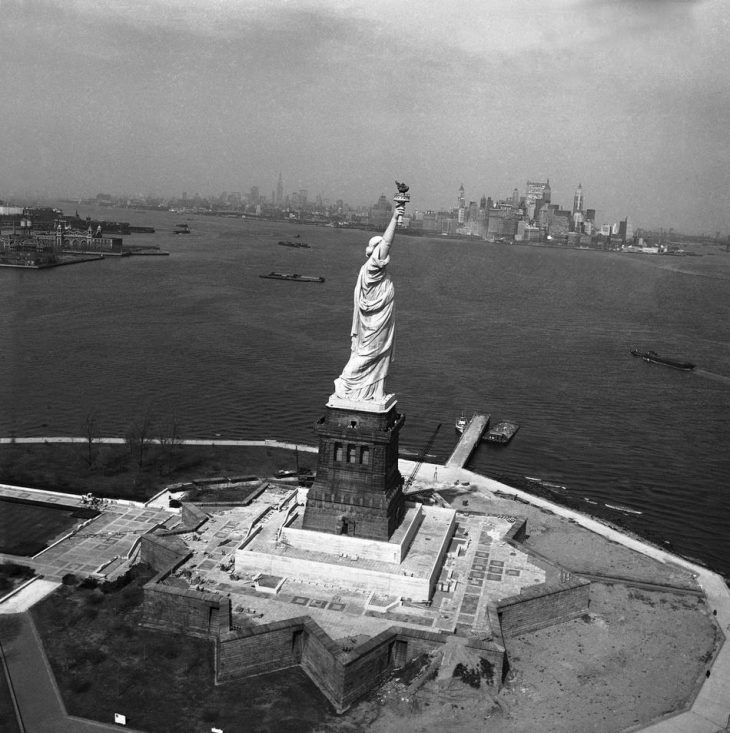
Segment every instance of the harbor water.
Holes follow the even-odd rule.
[[[479,445],[468,467],[525,489],[543,490],[524,476],[540,477],[552,486],[542,495],[604,518],[730,576],[730,256],[721,245],[702,247],[703,257],[665,257],[397,236],[389,265],[396,290],[396,351],[388,383],[406,417],[400,448],[416,455],[441,423],[430,452],[443,462],[457,442],[454,421],[462,413],[480,412],[519,423],[520,430],[508,446]],[[7,436],[81,435],[85,416],[94,413],[104,436],[122,435],[129,425],[147,415],[159,422],[175,417],[185,438],[276,439],[315,445],[314,426],[349,355],[352,291],[370,232],[236,218],[80,207],[80,214],[155,227],[157,233],[127,236],[124,244],[160,246],[170,257],[128,257],[40,271],[0,270],[0,435]],[[631,357],[631,346],[693,361],[698,369],[687,373]],[[325,283],[278,281],[258,277],[272,271],[324,276]],[[298,234],[311,248],[278,247]],[[174,234],[179,223],[188,223],[190,234]]]

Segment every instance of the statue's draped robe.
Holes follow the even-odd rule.
[[[394,344],[394,288],[386,269],[390,257],[380,258],[380,245],[378,245],[360,270],[354,292],[354,306],[351,336],[353,337],[351,356],[341,375],[335,382],[335,393],[337,397],[352,400],[381,400],[384,396],[384,381],[388,372]]]

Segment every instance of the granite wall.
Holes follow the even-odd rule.
[[[379,683],[393,670],[404,665],[421,654],[431,652],[444,644],[449,636],[427,631],[395,626],[368,640],[356,648],[346,651],[309,617],[299,617],[279,622],[236,630],[220,636],[216,642],[216,678],[218,682],[274,671],[300,665],[339,713],[345,710]],[[505,649],[498,643],[476,641],[467,643],[495,667],[495,684],[501,683]]]
[[[590,581],[576,578],[570,582],[553,585],[542,585],[524,589],[520,595],[502,600],[497,606],[502,632],[505,636],[522,634],[571,620],[587,612],[590,601]]]

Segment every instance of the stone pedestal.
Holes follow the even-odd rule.
[[[403,480],[398,468],[398,436],[406,418],[396,411],[397,401],[393,394],[378,402],[356,402],[340,399],[333,395],[328,402],[326,415],[315,425],[319,436],[319,449],[316,479],[309,491],[302,525],[302,529],[367,539],[387,541],[401,522],[405,512],[402,488]]]

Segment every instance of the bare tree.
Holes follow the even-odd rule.
[[[158,435],[158,442],[162,448],[170,452],[175,452],[181,443],[181,439],[179,431],[179,425],[174,414],[160,424],[157,431]]]
[[[174,414],[160,424],[157,431],[157,439],[160,446],[163,459],[167,464],[167,469],[169,473],[173,470],[175,462],[175,457],[178,452],[181,441],[179,425]]]
[[[87,450],[86,461],[90,469],[95,460],[96,446],[100,438],[97,419],[95,413],[87,413],[82,424],[82,433],[86,443]]]
[[[125,439],[131,455],[141,469],[143,465],[145,456],[150,443],[152,442],[152,420],[148,411],[141,421],[136,421],[130,425],[126,432]]]

